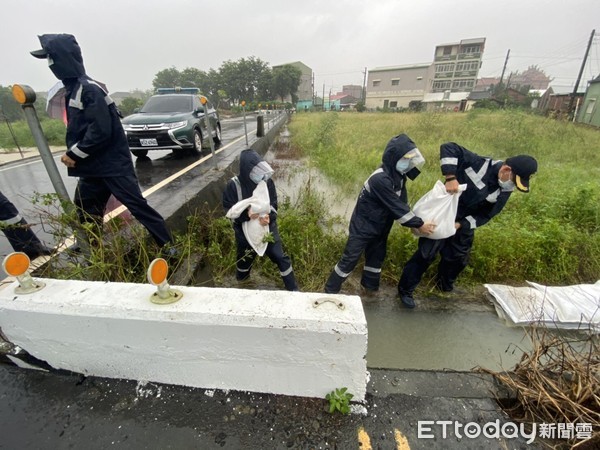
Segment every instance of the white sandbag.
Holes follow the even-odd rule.
[[[490,284],[484,285],[493,298],[496,306],[514,323],[519,325],[540,324],[556,328],[589,330],[596,333],[600,332],[600,280],[593,284],[583,284],[568,286],[545,286],[530,282],[527,287],[513,287],[504,285]]]
[[[435,184],[433,188],[417,201],[413,208],[413,213],[422,219],[425,223],[434,223],[436,226],[434,232],[429,235],[420,234],[415,228],[411,229],[416,236],[437,240],[446,238],[452,236],[456,233],[455,222],[458,206],[459,197],[466,188],[466,184],[459,185],[459,192],[455,194],[446,193],[445,184],[438,180]]]
[[[246,211],[249,206],[252,213],[257,213],[262,217],[269,214],[270,210],[270,199],[267,185],[265,181],[260,181],[254,191],[251,197],[242,200],[233,205],[226,214],[227,218],[233,219],[237,218]],[[265,238],[269,232],[269,226],[260,224],[259,218],[246,221],[242,223],[242,229],[246,238],[249,243],[259,256],[263,256],[268,245]]]

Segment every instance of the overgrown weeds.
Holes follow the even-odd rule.
[[[90,217],[81,225],[74,208],[65,208],[64,202],[55,194],[36,194],[32,200],[45,232],[54,236],[54,241],[58,243],[71,242],[71,246],[63,250],[58,258],[53,258],[38,270],[39,275],[62,279],[142,283],[146,283],[146,272],[151,261],[161,255],[161,250],[140,224],[132,219],[128,212],[105,223],[99,223]],[[174,240],[179,256],[170,260],[170,273],[175,272],[183,261],[193,252],[199,251],[198,245],[189,237],[194,235],[188,231],[186,234],[174,233]],[[83,233],[74,245],[76,239],[74,233],[78,228]]]
[[[496,372],[485,369],[480,370],[491,374],[516,396],[515,403],[503,405],[510,417],[521,422],[553,424],[572,424],[570,435],[564,436],[570,445],[583,446],[586,441],[600,442],[600,355],[597,336],[589,334],[584,336],[570,337],[559,334],[556,330],[534,327],[527,331],[533,345],[531,351],[524,351],[520,361],[510,372]]]
[[[349,193],[347,201],[353,203],[365,179],[380,165],[383,151],[390,138],[402,132],[407,133],[417,144],[427,160],[420,177],[408,184],[409,199],[413,204],[440,179],[439,145],[448,141],[454,141],[482,155],[500,159],[520,153],[530,154],[538,159],[539,171],[532,180],[532,191],[528,194],[514,193],[504,211],[485,226],[478,230],[468,269],[461,275],[460,282],[467,284],[497,282],[521,283],[528,279],[547,284],[571,284],[596,281],[600,272],[600,185],[600,146],[599,131],[518,111],[490,111],[475,110],[468,113],[344,114],[318,113],[297,115],[289,125],[292,145],[333,183]],[[395,282],[401,269],[416,247],[416,242],[405,228],[395,226],[390,236],[387,261],[383,269],[383,278]]]

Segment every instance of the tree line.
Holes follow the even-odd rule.
[[[153,81],[154,90],[160,87],[196,87],[214,103],[218,104],[224,101],[233,106],[238,105],[243,101],[248,102],[271,102],[279,99],[282,103],[287,96],[291,96],[293,104],[298,100],[296,95],[300,84],[302,72],[296,67],[290,64],[272,68],[259,58],[252,56],[234,61],[229,60],[222,63],[218,70],[212,69],[205,71],[190,67],[180,71],[173,67],[158,72]]]
[[[158,71],[153,80],[153,90],[162,87],[196,87],[216,105],[238,106],[243,100],[248,104],[259,102],[267,103],[279,100],[283,102],[287,96],[291,96],[293,104],[297,102],[297,92],[300,84],[302,72],[298,68],[289,64],[273,68],[259,58],[253,56],[235,61],[228,60],[222,63],[218,70],[212,69],[205,71],[192,67],[179,70],[173,67]],[[0,119],[11,121],[22,120],[23,116],[21,108],[13,98],[10,87],[0,87]],[[120,108],[124,115],[130,114],[144,102],[140,99],[128,97],[121,103]],[[45,104],[44,107],[37,107],[38,112],[45,116]]]

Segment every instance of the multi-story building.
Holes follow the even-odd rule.
[[[424,103],[429,110],[438,108],[451,109],[464,107],[466,99],[475,86],[482,59],[485,43],[485,38],[463,39],[456,43],[443,44],[435,47],[433,63],[377,68],[369,70],[366,98],[366,107],[371,109],[378,108],[409,107],[410,103],[420,101]]]
[[[363,87],[359,85],[343,85],[342,88],[342,92],[338,92],[337,95],[344,94],[349,95],[355,98],[356,99],[361,100],[363,96]]]
[[[368,109],[385,108],[408,108],[411,101],[418,101],[422,100],[424,95],[427,92],[428,80],[430,76],[431,63],[422,64],[376,68],[369,70],[366,90],[367,92],[365,105]]]
[[[434,57],[434,75],[431,86],[430,92],[444,92],[449,90],[452,92],[470,92],[475,87],[479,70],[481,66],[482,57],[485,43],[485,38],[477,38],[475,39],[466,39],[456,43],[438,45],[435,50]]]
[[[427,110],[440,109],[463,110],[465,109],[468,96],[475,88],[479,71],[481,66],[485,43],[485,38],[463,39],[459,42],[437,45],[434,52],[433,73],[429,92],[422,98]]]
[[[272,67],[273,69],[287,65],[290,65],[300,69],[301,73],[302,73],[298,90],[296,94],[298,98],[298,103],[303,103],[310,102],[312,105],[313,95],[313,74],[312,69],[299,61],[289,63],[277,65]],[[292,102],[291,96],[288,95],[283,101]]]

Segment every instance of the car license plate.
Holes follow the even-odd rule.
[[[151,139],[140,139],[140,142],[141,146],[157,146],[157,139],[153,138],[149,138]]]

